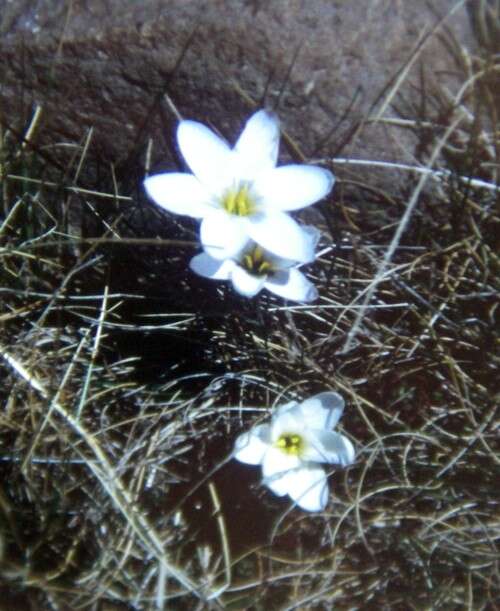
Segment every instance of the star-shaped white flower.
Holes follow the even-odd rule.
[[[250,240],[240,253],[232,259],[215,259],[205,252],[195,256],[190,263],[191,270],[204,277],[217,280],[230,280],[235,290],[240,294],[247,297],[253,297],[264,288],[283,298],[300,302],[309,302],[315,300],[318,295],[317,289],[297,268],[297,262],[278,257]],[[310,247],[313,252],[319,237],[319,232],[313,227],[305,226],[304,231],[310,238]]]
[[[334,183],[333,173],[316,166],[294,164],[276,167],[279,145],[279,123],[275,114],[261,109],[248,120],[233,149],[210,129],[196,121],[184,120],[178,125],[177,138],[180,151],[193,174],[171,172],[150,176],[144,182],[147,193],[159,205],[172,212],[202,219],[200,231],[201,241],[205,251],[214,258],[225,259],[236,256],[250,239],[277,256],[300,262],[310,262],[314,257],[308,237],[297,223],[286,212],[306,207],[325,197],[331,190]]]
[[[346,466],[354,462],[355,456],[354,447],[348,438],[331,430],[335,426],[342,414],[344,406],[344,399],[336,392],[325,392],[299,403],[293,401],[277,408],[273,416],[270,424],[261,424],[236,438],[234,457],[238,460],[248,464],[262,466],[264,484],[279,496],[289,495],[300,507],[308,511],[319,511],[325,509],[328,499],[328,489],[326,473],[320,463],[336,464]]]

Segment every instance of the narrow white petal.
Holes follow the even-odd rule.
[[[318,292],[315,286],[298,270],[293,268],[288,270],[281,270],[268,277],[265,286],[268,290],[283,298],[299,302],[310,302],[315,300],[318,296]]]
[[[260,196],[262,205],[271,210],[280,210],[287,211],[300,209],[310,205],[324,198],[332,189],[334,182],[334,176],[330,171],[316,166],[298,165],[288,165],[272,169],[258,176],[253,186],[256,193]]]
[[[236,440],[234,450],[234,457],[241,462],[253,465],[261,464],[269,447],[265,440],[269,437],[269,426],[265,424],[254,427],[251,431],[241,434]]]
[[[234,169],[234,154],[226,143],[207,127],[200,123],[188,120],[184,120],[179,123],[177,131],[177,138],[180,150],[188,166],[201,183],[205,186],[214,194],[221,194],[225,187],[231,186]]]
[[[342,462],[341,465],[346,466],[355,463],[355,449],[352,443],[346,436],[342,436],[343,443],[344,447],[344,451],[341,455]]]
[[[219,259],[226,259],[238,256],[248,242],[248,237],[245,223],[236,217],[229,215],[221,210],[213,210],[202,220],[200,231],[200,240],[205,251],[214,258]]]
[[[288,413],[292,417],[294,422],[297,423],[297,415],[300,423],[301,414],[299,410],[300,406],[299,402],[295,401],[291,401],[287,403],[276,407],[273,412],[272,415],[271,429],[274,429],[274,425],[277,421],[282,420]],[[280,433],[279,425],[272,437],[274,441],[279,437]]]
[[[228,259],[224,260],[215,259],[205,253],[202,253],[192,258],[189,265],[192,271],[203,277],[219,280],[226,280],[230,278],[230,275],[235,265],[234,261]]]
[[[193,175],[182,173],[164,173],[147,177],[144,181],[144,186],[149,196],[155,203],[169,211],[178,214],[182,214],[197,218],[202,218],[210,209],[208,202],[211,196],[204,187]]]
[[[330,430],[334,428],[343,413],[345,403],[343,398],[339,393],[327,391],[316,395],[303,401],[300,406],[302,417],[309,427],[315,429],[321,429]]]
[[[246,297],[253,297],[263,288],[265,281],[265,277],[258,277],[250,274],[240,266],[236,265],[231,275],[231,279],[235,290],[240,294]]]
[[[324,510],[328,501],[328,488],[326,475],[321,467],[313,466],[306,466],[294,472],[287,482],[289,486],[288,493],[293,500],[304,510],[313,512]]]
[[[266,485],[272,492],[278,496],[283,496],[287,494],[292,485],[293,471],[281,471],[269,476],[263,480],[264,485]]]
[[[302,228],[304,232],[308,235],[311,242],[311,247],[315,250],[317,246],[321,236],[321,233],[316,227],[308,225],[303,225]]]
[[[265,249],[263,249],[266,258],[272,265],[273,269],[286,271],[291,268],[296,266],[297,262],[292,260],[280,257],[270,252]]]
[[[251,238],[265,249],[280,257],[298,262],[307,263],[314,260],[314,244],[310,234],[306,232],[289,216],[285,213],[281,212],[259,214],[254,217],[249,217],[248,229],[248,233]]]
[[[352,444],[347,437],[335,432],[322,430],[312,430],[308,436],[308,446],[304,455],[304,459],[318,463],[321,462],[332,464],[338,464],[342,466],[346,466],[353,463],[355,458],[355,452]]]
[[[264,484],[270,488],[276,495],[281,496],[289,493],[291,479],[295,470],[299,468],[301,464],[299,459],[293,456],[287,455],[274,447],[270,447],[263,458],[262,465]]]
[[[285,404],[279,406],[275,408],[275,410],[273,414],[273,419],[277,418],[289,411],[291,410],[298,409],[296,408],[300,406],[299,402],[293,400]]]
[[[302,435],[303,432],[307,425],[304,421],[300,412],[298,404],[296,406],[286,410],[281,410],[274,415],[271,425],[271,438],[273,442],[276,442],[281,435],[286,434],[297,434]]]
[[[264,171],[275,167],[278,155],[280,130],[278,118],[274,113],[264,110],[259,110],[249,119],[235,146],[236,158],[240,177],[248,180],[252,180]]]

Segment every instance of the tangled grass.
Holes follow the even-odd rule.
[[[452,47],[457,63],[455,92],[439,83],[426,82],[417,104],[395,91],[393,105],[375,120],[388,129],[411,129],[418,139],[413,166],[322,156],[321,161],[341,176],[332,199],[319,207],[314,221],[322,230],[322,251],[310,272],[322,296],[315,305],[288,305],[268,295],[249,302],[186,271],[186,262],[196,246],[194,226],[163,215],[120,177],[88,178],[89,142],[61,144],[72,156],[66,167],[51,165],[36,144],[40,108],[21,139],[4,125],[0,152],[3,220],[0,229],[2,268],[2,409],[0,413],[0,591],[5,609],[329,609],[333,608],[493,609],[500,594],[499,557],[498,310],[498,57],[491,53],[474,57]],[[258,475],[231,460],[232,441],[243,428],[266,416],[274,404],[328,389],[340,391],[349,403],[342,424],[359,451],[355,466],[331,474],[332,496],[326,512],[306,515],[259,486]],[[357,179],[356,168],[363,163],[375,172],[396,171],[403,196],[377,190]],[[290,152],[305,157],[296,145]]]

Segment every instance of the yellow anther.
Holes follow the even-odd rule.
[[[229,190],[224,196],[222,202],[223,208],[230,214],[238,216],[248,216],[254,213],[255,209],[255,205],[249,193],[249,184],[242,184],[237,190]]]
[[[246,267],[248,271],[251,271],[253,268],[254,260],[253,262],[252,255],[250,254],[245,254],[243,258],[243,263],[245,268]]]
[[[261,275],[265,275],[272,271],[272,266],[270,262],[263,260],[265,261],[260,262],[257,269],[258,269],[258,273]]]
[[[283,433],[278,439],[276,443],[277,447],[285,453],[291,455],[295,456],[299,456],[303,453],[304,447],[304,441],[303,437],[297,434],[287,433]]]
[[[265,261],[264,260],[264,256],[263,249],[258,245],[257,244],[253,250],[253,258],[255,262]]]
[[[250,274],[257,276],[263,276],[267,275],[273,271],[273,264],[265,258],[263,249],[260,246],[256,245],[251,250],[242,255],[241,264]]]

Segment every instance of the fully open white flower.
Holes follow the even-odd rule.
[[[198,274],[205,277],[218,280],[230,280],[235,290],[242,295],[248,297],[253,297],[264,288],[286,299],[302,302],[310,302],[317,298],[318,294],[316,287],[296,268],[298,262],[276,256],[255,243],[250,241],[235,258],[222,260],[216,259],[205,253],[197,254],[190,262],[191,269]],[[304,231],[309,237],[313,253],[320,233],[314,228],[305,226]]]
[[[264,484],[279,496],[289,495],[300,507],[308,511],[319,511],[325,508],[328,498],[328,489],[326,473],[320,463],[337,464],[344,466],[351,464],[355,458],[354,447],[348,438],[331,430],[335,426],[342,414],[344,406],[344,399],[336,392],[325,392],[299,403],[293,401],[277,408],[273,416],[270,424],[260,424],[236,439],[234,456],[237,460],[249,464],[262,466]]]
[[[277,117],[268,111],[260,110],[250,117],[233,150],[207,126],[187,119],[180,122],[177,132],[178,145],[187,164],[193,173],[167,173],[150,176],[144,182],[147,193],[159,205],[172,212],[202,219],[200,237],[205,251],[214,258],[225,259],[237,256],[249,238],[277,256],[301,262],[310,262],[314,257],[308,237],[297,223],[286,212],[309,206],[328,195],[334,183],[334,176],[327,170],[316,166],[302,165],[288,165],[276,167],[279,145],[279,125]]]

